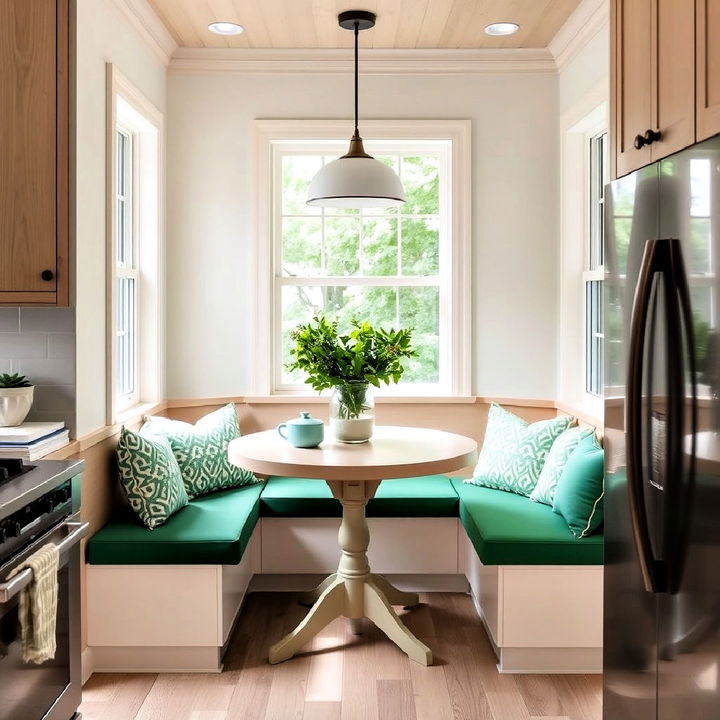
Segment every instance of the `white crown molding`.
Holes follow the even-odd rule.
[[[170,63],[171,57],[178,47],[177,43],[159,17],[146,0],[114,0],[116,6],[128,19],[138,32],[141,37],[167,68]]]
[[[438,49],[427,50],[411,49],[369,49],[362,51],[360,69],[362,74],[399,75],[505,74],[512,73],[554,74],[557,70],[552,54],[548,49],[482,49],[472,50]],[[353,71],[352,51],[341,49],[256,49],[234,48],[177,48],[168,67],[171,73],[236,73],[269,74],[344,74]]]
[[[573,58],[603,27],[609,20],[609,0],[583,0],[582,1],[559,30],[550,42],[548,48],[552,55],[559,70]]]

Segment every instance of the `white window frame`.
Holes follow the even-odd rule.
[[[164,395],[164,306],[163,302],[164,214],[164,115],[112,65],[108,62],[106,76],[107,86],[106,217],[107,296],[106,423],[112,425],[135,413],[141,412],[143,407],[157,403]],[[135,328],[135,380],[133,393],[122,396],[118,394],[117,362],[118,340],[116,323],[117,301],[117,279],[128,276],[135,280],[136,295]],[[126,210],[131,223],[132,245],[129,264],[125,267],[117,262],[117,141],[116,134],[118,129],[131,138],[132,166],[131,202]]]
[[[604,123],[593,128],[585,134],[585,141],[587,164],[585,168],[586,225],[584,270],[582,275],[584,312],[583,328],[584,332],[583,371],[584,393],[590,404],[603,400],[601,380],[600,394],[591,393],[588,389],[587,365],[588,361],[588,321],[587,293],[589,282],[602,282],[604,278],[604,266],[601,260],[603,239],[599,219],[603,209],[597,207],[601,204],[597,182],[594,142],[601,136],[605,137],[604,144],[605,156],[603,160],[606,180],[609,179],[609,142],[607,128]],[[599,335],[604,342],[604,335],[602,330]]]
[[[368,145],[392,147],[407,152],[428,150],[426,142],[435,143],[443,161],[448,164],[446,197],[441,198],[441,214],[448,218],[447,227],[440,232],[450,233],[451,243],[443,243],[447,250],[440,260],[444,283],[432,282],[441,286],[441,331],[440,352],[446,354],[442,361],[447,369],[445,384],[436,386],[387,386],[378,391],[379,395],[448,396],[469,396],[471,366],[470,317],[471,300],[470,289],[471,241],[470,120],[367,120],[362,123],[363,136]],[[276,281],[278,273],[280,234],[274,224],[279,214],[273,211],[278,198],[273,196],[273,188],[280,185],[272,181],[281,153],[300,146],[303,152],[316,148],[328,153],[327,141],[337,142],[338,155],[346,151],[350,121],[278,120],[257,120],[256,125],[257,155],[257,185],[258,289],[256,313],[258,348],[253,384],[257,395],[307,395],[312,393],[311,389],[283,386],[279,376],[279,287],[290,282]],[[338,284],[367,284],[367,279],[349,278],[337,279]],[[429,284],[425,278],[411,278],[406,284]],[[389,278],[386,283],[395,284],[395,278]],[[374,285],[386,282],[373,280]]]

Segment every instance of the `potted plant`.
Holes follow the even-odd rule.
[[[291,371],[298,370],[306,373],[308,384],[317,391],[333,388],[329,407],[330,427],[336,439],[342,442],[356,443],[365,442],[372,436],[374,425],[374,404],[371,387],[380,387],[381,383],[399,382],[404,370],[401,360],[416,355],[411,346],[411,329],[389,330],[373,328],[370,323],[353,320],[348,334],[339,334],[337,321],[331,321],[320,314],[309,323],[300,325],[291,332],[293,361],[288,366]]]
[[[6,374],[0,374],[0,427],[7,427],[20,425],[25,419],[31,408],[34,394],[34,386],[28,381],[26,377],[18,374]]]

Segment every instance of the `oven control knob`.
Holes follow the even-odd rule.
[[[7,538],[7,534],[4,527],[0,527],[0,544],[1,544],[5,542]]]

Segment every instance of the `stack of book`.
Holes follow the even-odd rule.
[[[19,458],[29,462],[44,457],[50,453],[60,449],[69,443],[69,433],[62,422],[26,422],[18,426],[12,427],[0,427],[0,458]]]

